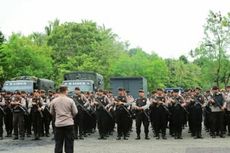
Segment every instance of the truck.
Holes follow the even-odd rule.
[[[110,87],[112,91],[113,95],[117,96],[118,94],[118,88],[125,88],[128,92],[129,90],[129,94],[133,96],[135,99],[138,98],[138,92],[140,89],[144,90],[146,97],[148,93],[147,86],[147,80],[143,77],[111,77],[110,80]]]
[[[78,87],[84,92],[94,92],[98,90],[99,89],[104,89],[104,82],[103,77],[102,75],[95,72],[90,72],[78,71],[74,71],[72,72],[71,72],[64,74],[64,78],[63,85],[66,85],[68,87],[69,93],[75,92],[74,91],[76,87]]]
[[[56,90],[55,89],[55,85],[54,81],[42,78],[38,78],[33,76],[18,76],[20,77],[11,78],[13,79],[4,82],[2,90],[5,91],[15,92],[16,91],[24,91],[28,93],[32,93],[35,89],[40,90],[45,90],[47,92],[51,90],[52,91]]]

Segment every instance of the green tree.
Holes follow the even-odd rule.
[[[229,81],[230,71],[230,70],[226,68],[229,64],[229,56],[227,53],[228,48],[229,50],[230,44],[230,14],[229,12],[226,16],[222,16],[220,13],[216,13],[212,11],[211,10],[208,16],[207,21],[207,22],[204,27],[204,32],[205,36],[201,44],[193,53],[193,57],[195,57],[196,61],[202,63],[202,59],[206,59],[205,61],[210,65],[204,64],[200,66],[208,66],[203,68],[201,68],[207,73],[209,73],[205,76],[208,78],[203,78],[204,80],[207,79],[212,78],[209,83],[214,82],[215,82],[217,86],[221,86],[222,84],[227,85]]]
[[[51,48],[45,45],[40,46],[35,43],[28,37],[22,36],[18,34],[13,34],[6,43],[4,43],[1,49],[1,53],[5,56],[1,59],[0,64],[4,72],[0,79],[5,80],[18,76],[27,75],[33,75],[39,77],[41,77],[50,78],[50,77],[52,73],[52,60],[50,54],[51,56]]]
[[[61,24],[53,29],[48,38],[48,45],[52,47],[53,51],[52,57],[54,61],[54,78],[60,82],[63,78],[63,73],[76,70],[93,71],[100,73],[105,76],[106,79],[108,79],[108,74],[109,68],[111,64],[111,60],[119,57],[120,52],[124,51],[124,47],[123,43],[117,41],[117,36],[113,33],[112,33],[111,29],[107,29],[103,26],[98,26],[95,22],[89,21],[83,21],[80,23],[69,22]]]

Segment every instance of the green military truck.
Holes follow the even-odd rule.
[[[41,90],[45,90],[47,93],[50,89],[52,92],[55,88],[55,84],[54,81],[46,79],[34,77],[35,76],[21,76],[13,78],[10,80],[4,82],[2,90],[7,91],[13,92],[16,91],[24,91],[28,93],[32,93],[35,89]]]
[[[75,72],[66,73],[64,76],[63,86],[64,85],[66,85],[67,86],[70,93],[73,92],[74,92],[75,87],[79,87],[83,92],[94,92],[98,90],[99,89],[104,89],[104,83],[103,76],[97,73],[93,72],[73,71]]]
[[[147,80],[143,77],[113,77],[111,78],[110,79],[110,87],[114,95],[116,96],[118,92],[118,88],[122,87],[123,88],[124,88],[130,92],[128,93],[134,97],[134,98],[138,98],[138,92],[141,88],[142,89],[145,91],[146,97],[148,93],[147,86]]]

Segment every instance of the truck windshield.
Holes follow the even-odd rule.
[[[19,80],[17,81],[6,81],[3,86],[3,90],[13,92],[17,90],[20,91],[30,92],[29,93],[33,92],[33,81],[29,81]]]
[[[70,80],[72,81],[64,81],[63,84],[67,86],[69,91],[69,92],[73,92],[75,89],[75,87],[78,87],[82,90],[80,91],[87,92],[87,91],[92,92],[93,90],[93,83],[89,81],[74,81]]]

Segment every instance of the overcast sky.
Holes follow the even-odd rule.
[[[46,25],[57,17],[61,22],[70,21],[74,21],[78,22],[84,19],[96,21],[100,25],[104,24],[107,28],[111,28],[114,33],[118,34],[122,41],[129,41],[132,47],[140,47],[150,53],[153,51],[163,57],[178,57],[182,54],[187,54],[191,49],[195,48],[202,39],[203,35],[203,26],[209,10],[220,11],[224,14],[230,11],[230,0],[0,0],[1,7],[0,12],[0,29],[7,37],[13,32],[20,32],[23,34],[28,34],[32,32],[43,32]]]

